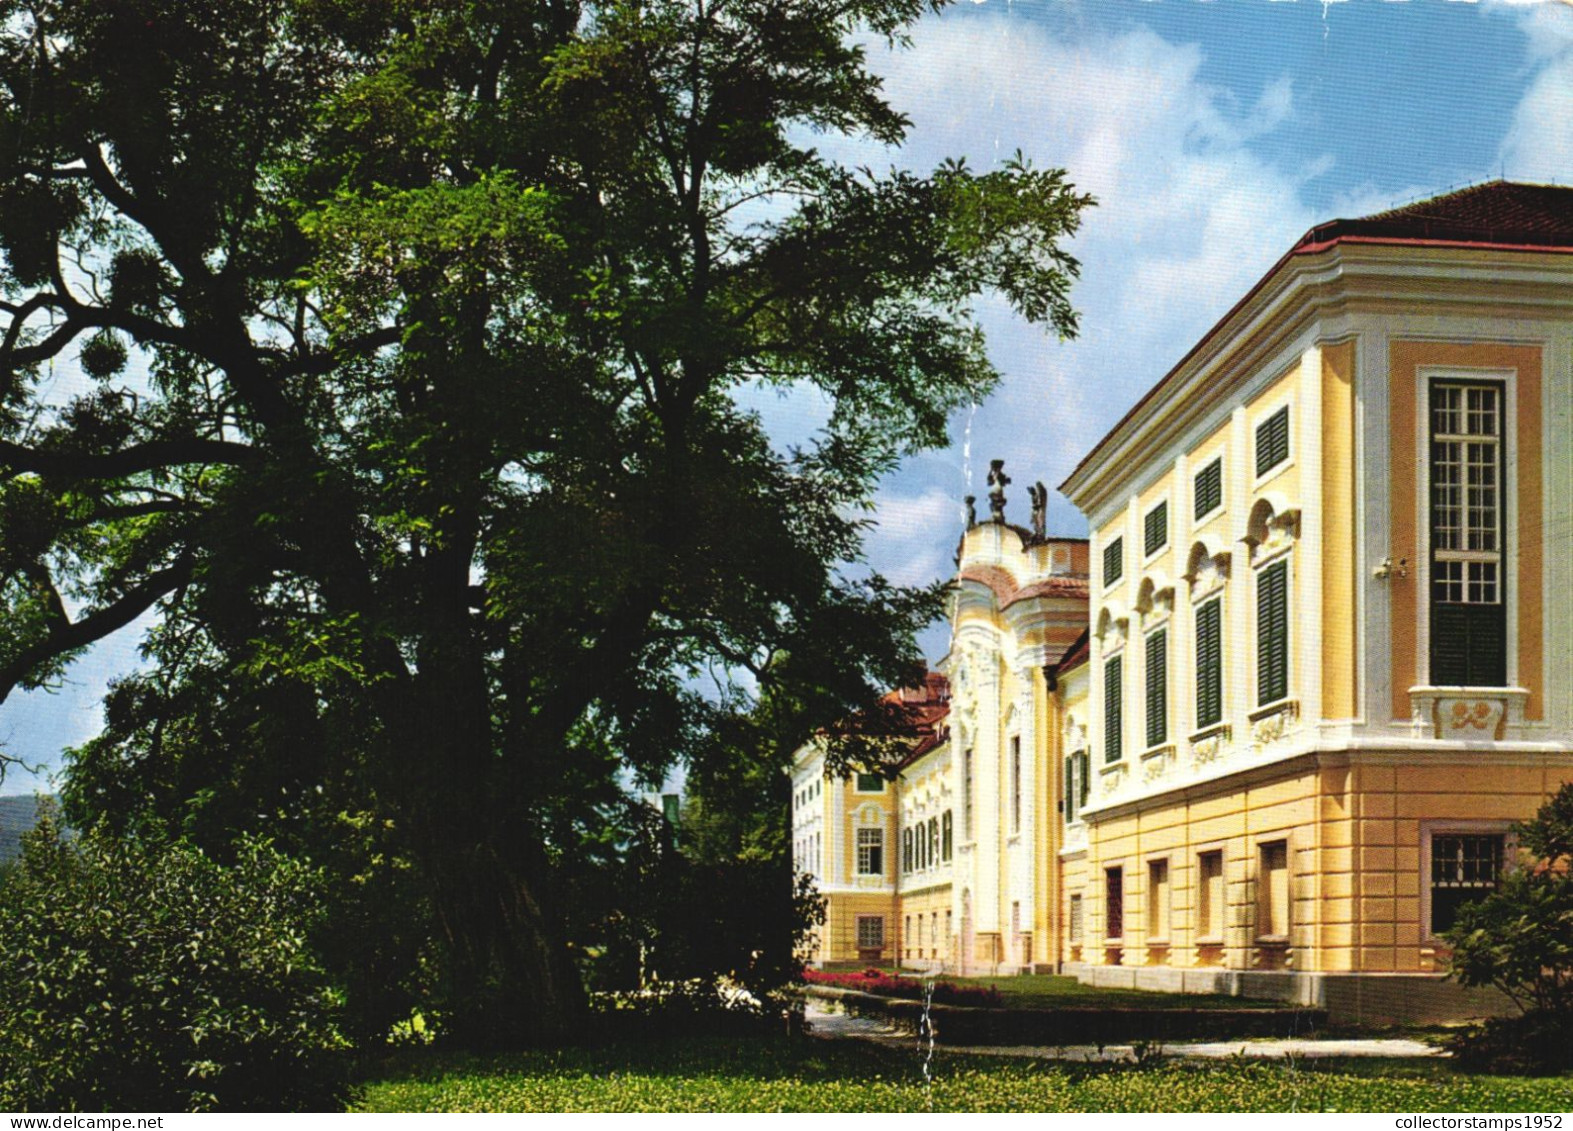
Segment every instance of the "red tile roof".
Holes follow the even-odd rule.
[[[1552,247],[1573,248],[1573,187],[1519,183],[1498,180],[1451,192],[1361,218],[1334,220],[1314,227],[1295,245],[1294,252],[1303,253],[1341,239],[1420,241],[1453,244],[1481,244],[1502,247]]]

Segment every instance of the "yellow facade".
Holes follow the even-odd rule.
[[[1460,905],[1487,892],[1516,859],[1511,827],[1573,776],[1573,658],[1548,643],[1573,634],[1573,543],[1573,257],[1542,233],[1573,227],[1573,190],[1492,184],[1414,206],[1426,238],[1405,238],[1407,213],[1316,228],[1084,458],[1061,489],[1088,517],[1089,542],[1045,538],[993,517],[963,534],[951,618],[948,737],[921,773],[925,795],[946,794],[955,813],[955,849],[943,876],[896,873],[889,884],[902,961],[974,972],[1056,968],[1097,984],[1242,993],[1322,1004],[1342,1016],[1427,1018],[1477,1013],[1492,1003],[1445,985],[1443,932]],[[1556,214],[1522,243],[1458,235],[1472,211],[1496,200]]]

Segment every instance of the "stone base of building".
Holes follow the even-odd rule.
[[[1327,1010],[1330,1022],[1337,1024],[1434,1023],[1511,1014],[1515,1009],[1505,996],[1492,989],[1472,989],[1459,986],[1440,975],[1330,973],[1106,966],[1066,963],[1062,972],[1092,986],[1167,992],[1222,994],[1261,1000],[1283,1001]]]

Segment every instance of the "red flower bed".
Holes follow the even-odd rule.
[[[811,984],[825,985],[883,996],[919,1000],[924,998],[924,983],[916,979],[891,975],[871,967],[859,973],[830,973],[809,969],[804,971],[804,980]],[[998,991],[991,987],[965,986],[943,981],[933,983],[933,1001],[945,1004],[992,1008],[1002,1007],[1003,1001]]]

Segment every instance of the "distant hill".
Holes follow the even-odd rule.
[[[0,863],[9,862],[20,855],[20,837],[33,827],[37,819],[38,797],[33,795],[0,796]]]

